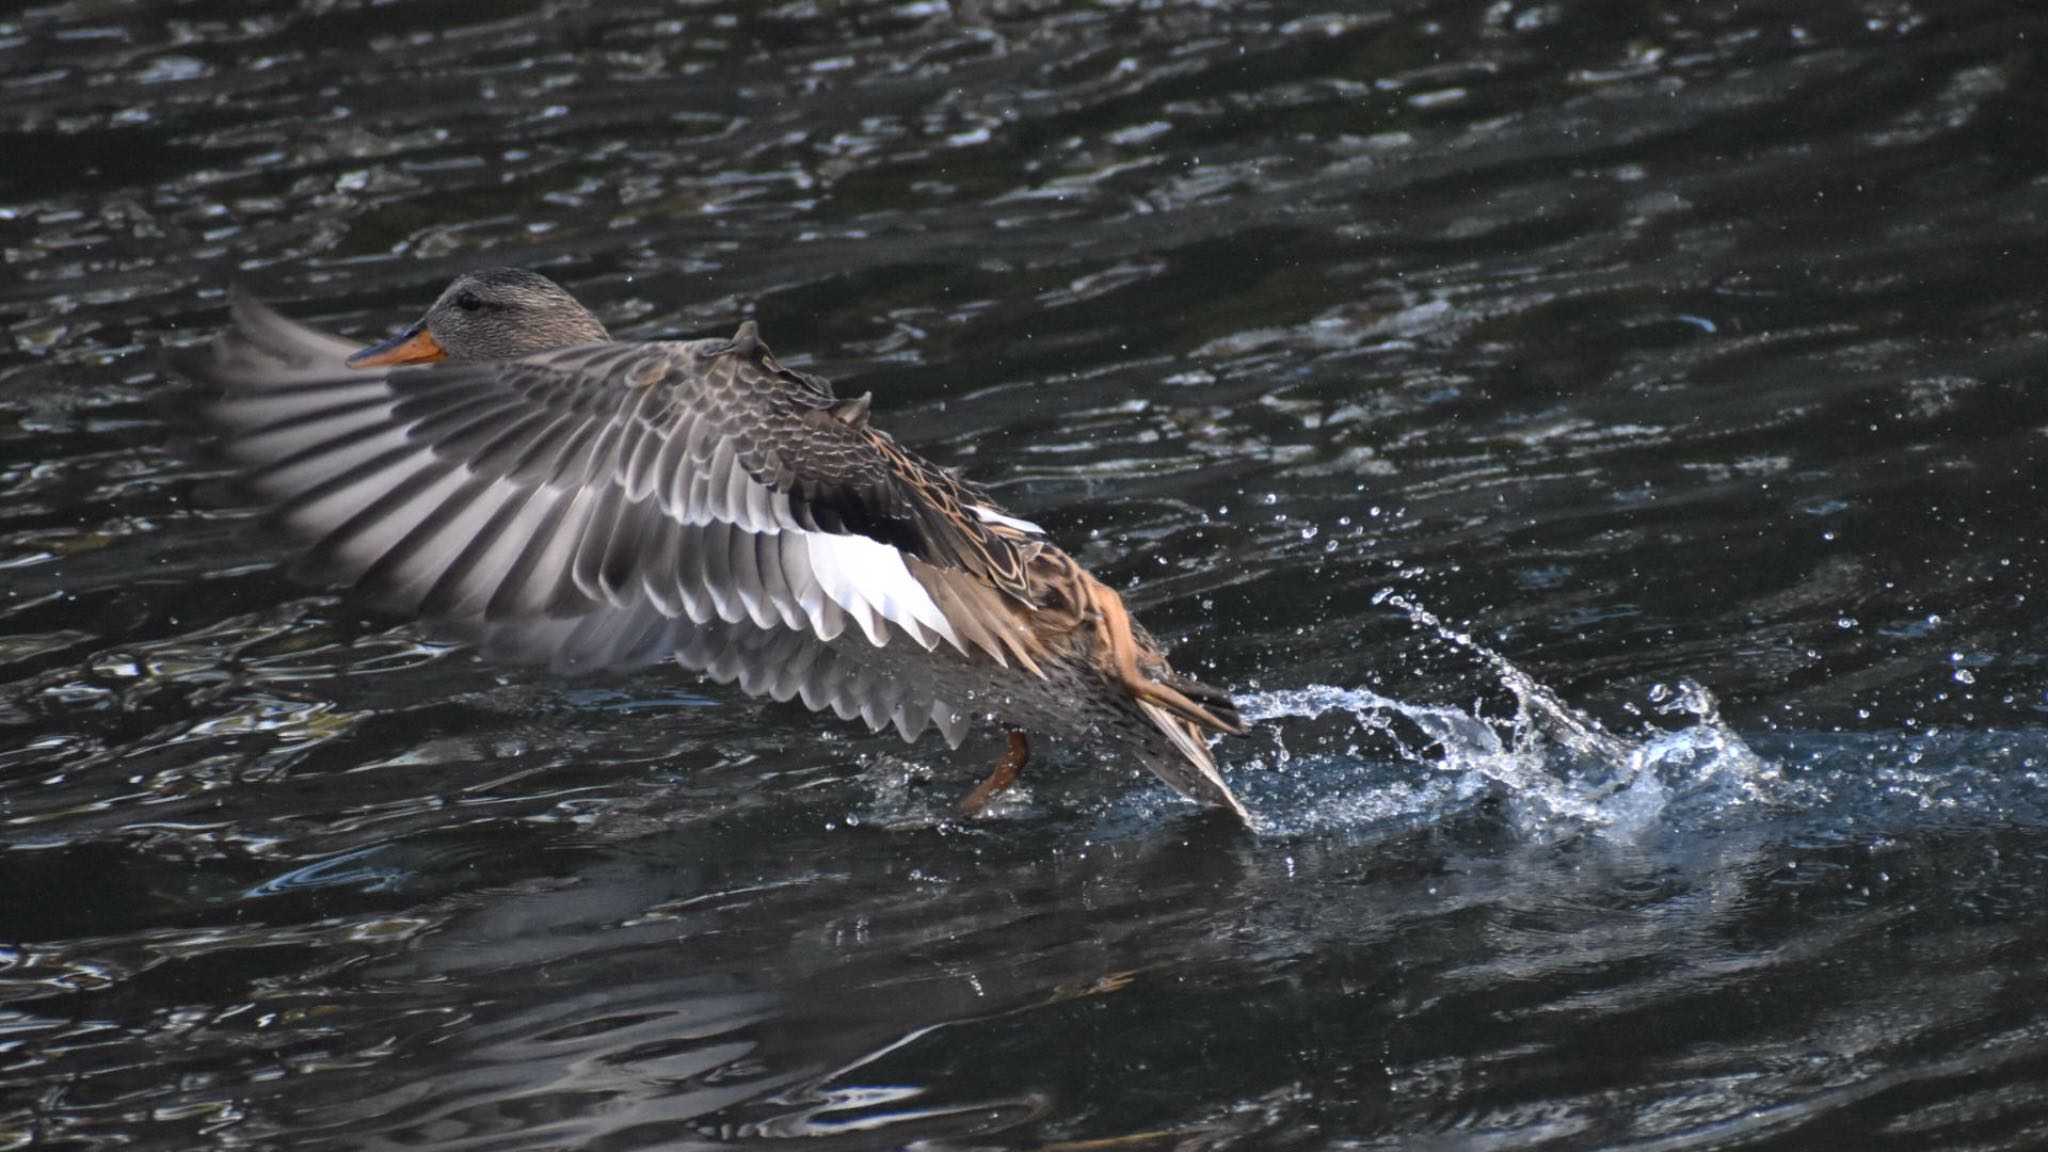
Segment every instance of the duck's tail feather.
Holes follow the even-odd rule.
[[[1199,729],[1191,722],[1154,704],[1140,700],[1139,707],[1150,721],[1163,733],[1180,757],[1155,757],[1148,765],[1155,774],[1181,795],[1195,802],[1227,808],[1249,827],[1253,824],[1251,816],[1223,779]]]
[[[1243,735],[1247,730],[1237,706],[1227,693],[1199,682],[1169,673],[1166,678],[1154,680],[1139,679],[1129,684],[1131,692],[1141,703],[1150,704],[1200,727],[1231,735]]]

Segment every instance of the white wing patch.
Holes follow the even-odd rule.
[[[812,571],[823,591],[858,623],[872,644],[885,646],[889,635],[882,621],[898,624],[925,649],[932,649],[941,637],[961,651],[966,651],[954,630],[922,585],[911,575],[899,550],[864,536],[798,532],[807,544]]]
[[[1044,535],[1044,529],[1037,524],[1005,514],[989,506],[976,505],[967,506],[982,522],[998,524],[1034,535]]]

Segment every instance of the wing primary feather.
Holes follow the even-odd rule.
[[[273,455],[266,453],[244,480],[249,488],[273,498],[285,498],[338,479],[338,474],[351,472],[362,463],[386,456],[414,453],[419,449],[406,443],[402,432],[381,421],[338,432],[294,451]],[[254,439],[245,439],[229,451],[250,450]]]
[[[650,514],[655,510],[647,509],[649,522],[653,535],[638,574],[640,583],[649,598],[663,615],[671,618],[688,614],[680,592],[676,561],[681,551],[680,535],[684,526],[669,517]]]
[[[321,541],[307,558],[332,570],[356,568],[355,585],[358,591],[396,612],[417,613],[422,599],[460,546],[443,544],[444,534],[459,540],[479,529],[489,518],[491,509],[478,503],[491,484],[468,475],[462,470],[445,464],[423,472],[407,483],[415,494],[401,498],[397,488]],[[370,551],[362,565],[351,565],[343,554],[357,543]],[[331,550],[331,559],[320,558],[321,550]],[[429,471],[438,473],[430,482],[424,478]]]
[[[361,509],[365,501],[373,501],[420,470],[434,466],[434,460],[399,441],[391,447],[347,466],[344,470],[312,476],[293,475],[294,483],[277,485],[285,491],[272,493],[285,499],[264,519],[270,524],[290,527],[307,536],[321,537]],[[291,474],[267,473],[267,478]],[[294,468],[304,469],[308,466],[303,461]]]
[[[668,523],[649,502],[635,502],[621,490],[620,510],[599,571],[600,586],[608,599],[619,602],[638,581],[638,574],[646,567],[648,554],[658,546],[663,524]]]
[[[665,438],[657,424],[658,413],[650,413],[649,409],[660,407],[659,400],[653,389],[643,389],[634,399],[631,412],[626,419],[633,431],[631,451],[622,457],[618,482],[624,487],[629,498],[637,503],[646,500],[652,492],[658,477],[657,463],[665,445]]]
[[[626,512],[626,502],[622,491],[616,485],[604,485],[596,488],[596,500],[589,519],[578,542],[571,572],[576,587],[587,597],[600,601],[605,599],[603,580],[605,561],[610,549],[613,535],[621,529],[621,522]]]
[[[685,609],[692,621],[701,625],[718,617],[717,601],[710,592],[708,571],[705,566],[706,552],[702,539],[706,527],[690,524],[680,524],[678,534],[675,567],[677,584]],[[723,526],[711,526],[716,530]]]
[[[381,380],[339,383],[323,380],[317,384],[293,389],[234,394],[206,405],[205,414],[243,439],[330,424],[366,410],[388,410],[394,399],[389,389]],[[316,392],[330,394],[317,400],[307,394]]]
[[[806,626],[794,591],[787,580],[781,551],[781,533],[751,533],[755,556],[755,567],[763,589],[765,605],[773,612],[771,621],[762,623],[764,627],[773,622],[792,629]]]
[[[728,623],[737,623],[746,618],[745,605],[734,592],[732,563],[730,555],[732,529],[726,524],[710,524],[698,535],[703,561],[704,583],[720,618]]]
[[[683,506],[682,499],[686,492],[688,465],[690,458],[690,441],[695,432],[697,417],[685,408],[663,435],[659,452],[653,466],[654,489],[663,512],[678,521],[686,519],[687,511]]]
[[[579,591],[571,573],[575,551],[596,505],[596,495],[584,490],[566,492],[545,488],[536,491],[505,530],[508,542],[518,542],[518,554],[488,595],[483,611],[487,621],[576,615],[588,610],[596,602]]]
[[[735,525],[729,532],[727,553],[733,590],[752,622],[759,627],[769,627],[776,622],[775,614],[768,603],[753,533]]]
[[[564,428],[559,437],[549,436],[537,439],[530,453],[514,463],[508,475],[521,483],[543,483],[564,488],[588,486],[596,470],[596,453],[604,442],[604,427],[581,413],[562,416],[559,426]]]
[[[541,516],[531,508],[540,497],[499,480],[490,482],[474,503],[480,507],[490,500],[492,511],[441,567],[440,572],[420,600],[418,612],[431,620],[482,614],[493,592],[518,576],[516,564],[523,549],[519,540],[510,535],[510,527],[523,516]]]

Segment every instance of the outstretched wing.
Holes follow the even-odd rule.
[[[586,345],[509,361],[471,361],[362,372],[340,364],[353,346],[302,326],[239,294],[232,300],[232,328],[184,369],[211,389],[206,411],[275,526],[313,545],[296,567],[308,579],[351,584],[374,604],[478,633],[488,624],[618,613],[804,630],[829,643],[853,624],[873,647],[901,632],[926,650],[945,642],[961,653],[1030,663],[1023,567],[1037,530],[1003,514],[979,491],[904,451],[866,423],[866,400],[838,401],[823,382],[779,366],[747,325],[732,341]]]
[[[509,663],[545,664],[560,672],[637,666],[669,659],[722,683],[735,683],[749,694],[785,702],[797,698],[814,711],[831,710],[844,719],[861,718],[876,732],[892,726],[909,742],[935,724],[950,745],[958,747],[975,715],[988,711],[994,700],[994,667],[945,649],[930,653],[898,646],[876,650],[854,631],[827,642],[808,630],[668,616],[644,597],[580,617],[531,619],[473,624],[461,637],[475,642],[486,658]]]

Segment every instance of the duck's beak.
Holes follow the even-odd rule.
[[[346,365],[355,368],[402,365],[432,362],[447,359],[447,353],[422,322],[381,343],[364,349],[347,358]]]

